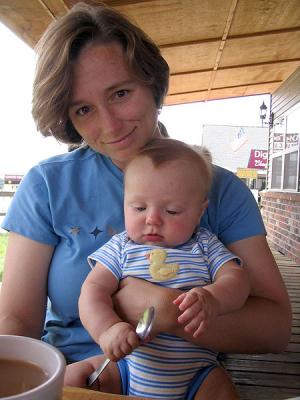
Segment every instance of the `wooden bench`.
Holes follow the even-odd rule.
[[[285,352],[278,354],[242,355],[243,354],[226,355],[223,364],[232,377],[241,396],[241,400],[281,400],[300,396],[300,265],[295,263],[276,251],[272,251],[276,260],[286,285],[291,300],[293,313],[293,321],[292,336],[289,344]]]

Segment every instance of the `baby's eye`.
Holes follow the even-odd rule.
[[[145,211],[146,207],[135,207],[135,210],[139,212]]]
[[[84,106],[80,107],[77,111],[76,109],[76,115],[80,116],[84,116],[85,115],[90,111],[90,107],[86,106]]]
[[[169,210],[166,210],[167,213],[171,215],[176,215],[180,212],[177,211],[168,209]]]

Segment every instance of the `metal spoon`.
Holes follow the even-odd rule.
[[[153,306],[151,306],[151,307],[145,310],[142,315],[138,322],[136,329],[136,332],[142,342],[149,336],[153,325],[155,311]],[[96,380],[98,378],[109,363],[111,359],[106,359],[87,379],[87,387],[90,387]]]

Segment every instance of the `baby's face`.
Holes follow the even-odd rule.
[[[128,234],[131,239],[137,243],[171,247],[177,246],[187,241],[192,235],[201,218],[206,206],[199,188],[199,179],[195,176],[195,172],[193,168],[185,162],[177,161],[161,165],[158,168],[154,167],[150,159],[146,157],[141,157],[130,164],[126,172],[124,209],[125,213],[125,223]]]

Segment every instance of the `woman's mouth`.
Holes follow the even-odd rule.
[[[130,133],[122,137],[115,140],[104,143],[107,145],[117,145],[121,144],[126,143],[131,136],[135,130],[135,127]]]

